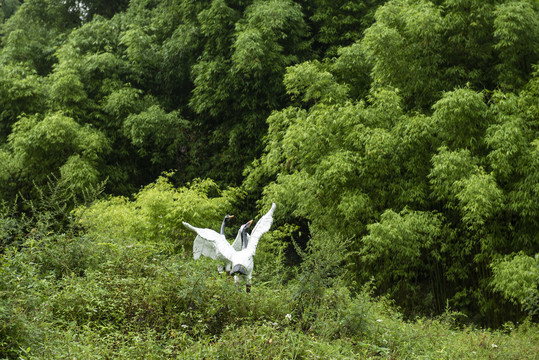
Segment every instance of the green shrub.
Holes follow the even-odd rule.
[[[288,241],[294,231],[298,227],[286,224],[286,225],[273,229],[266,233],[258,244],[255,259],[255,269],[253,273],[253,283],[257,285],[261,283],[273,284],[278,286],[283,284],[293,276],[293,269],[289,267],[285,266],[285,252],[288,246]]]
[[[198,180],[186,187],[175,189],[166,177],[160,177],[157,181],[143,188],[135,197],[133,201],[120,197],[99,201],[87,208],[79,208],[76,212],[82,226],[86,228],[89,233],[107,237],[111,239],[124,239],[124,241],[138,241],[142,242],[163,241],[175,244],[179,236],[182,245],[190,245],[192,240],[192,233],[183,227],[182,221],[186,221],[198,227],[212,227],[217,229],[216,224],[220,224],[224,215],[230,212],[232,202],[243,194],[237,189],[221,190],[212,180]]]
[[[287,238],[296,228],[284,226],[267,233],[260,243],[251,293],[246,293],[243,286],[217,273],[214,261],[205,257],[195,261],[189,251],[194,235],[183,231],[179,221],[186,219],[200,226],[215,227],[239,192],[219,190],[212,181],[201,181],[187,188],[175,189],[163,178],[144,189],[131,201],[125,198],[112,198],[78,210],[72,214],[86,230],[57,232],[47,225],[47,213],[42,214],[40,225],[26,232],[17,229],[19,219],[14,220],[18,246],[7,246],[0,258],[0,358],[80,358],[103,359],[163,358],[206,359],[239,358],[259,359],[374,358],[489,358],[512,359],[537,357],[539,340],[536,324],[508,325],[504,331],[456,328],[452,312],[440,318],[420,318],[408,322],[387,300],[372,298],[372,282],[362,286],[350,284],[346,266],[350,242],[320,233],[310,238],[305,251],[296,246],[303,260],[296,270],[283,266],[283,254]],[[493,271],[507,275],[508,263]],[[517,258],[529,265],[529,258]],[[519,288],[504,287],[516,293]],[[14,218],[3,216],[9,222]]]
[[[16,243],[20,239],[21,231],[21,226],[20,222],[16,219],[8,215],[4,210],[0,208],[0,253],[3,253],[4,250],[8,245]]]
[[[0,358],[16,359],[21,350],[37,346],[45,328],[41,323],[50,316],[48,309],[43,305],[50,292],[50,279],[39,276],[38,270],[33,263],[29,261],[25,253],[12,249],[7,249],[4,253],[0,255]]]
[[[327,252],[331,243],[324,238],[317,238],[308,246],[297,280],[286,283],[254,281],[251,293],[216,271],[214,262],[210,259],[192,260],[190,254],[174,254],[161,242],[118,239],[114,242],[104,242],[106,238],[94,235],[72,236],[52,234],[42,239],[31,238],[18,250],[10,249],[2,256],[0,264],[0,357],[37,359],[50,358],[132,359],[137,358],[160,359],[164,358],[197,359],[247,358],[251,359],[382,358],[494,358],[507,359],[532,358],[539,354],[537,325],[529,323],[518,327],[508,324],[505,331],[496,331],[455,328],[451,313],[440,319],[418,319],[406,322],[390,303],[382,299],[372,299],[368,284],[363,291],[353,294],[342,278],[344,274],[327,270],[338,264],[342,254]],[[85,271],[68,271],[63,264],[80,269]],[[82,258],[72,255],[80,252],[87,254]]]
[[[326,290],[334,287],[338,288],[345,277],[346,269],[342,266],[347,255],[345,250],[349,242],[339,238],[331,238],[324,234],[320,235],[315,234],[308,242],[306,251],[301,250],[296,243],[296,250],[300,255],[303,260],[299,268],[298,273],[293,286],[295,290],[293,298],[297,307],[298,314],[301,318],[304,324],[307,329],[318,316],[320,307],[326,299]]]
[[[336,285],[326,290],[317,309],[316,318],[310,323],[310,327],[306,330],[321,338],[330,340],[343,339],[353,339],[357,341],[372,335],[376,328],[376,323],[372,313],[374,308],[368,293],[362,292],[353,297],[347,287],[340,285]]]
[[[199,342],[183,351],[177,358],[182,359],[330,359],[341,359],[362,358],[368,352],[363,349],[359,351],[345,341],[339,341],[329,342],[317,339],[287,327],[283,328],[277,325],[268,323],[259,325],[230,326],[226,328],[219,340],[213,343]]]
[[[503,294],[504,296],[515,304],[521,305],[524,311],[531,316],[539,316],[539,253],[534,257],[528,256],[521,252],[512,256],[508,256],[492,265],[493,271],[493,277],[491,282],[495,290]]]

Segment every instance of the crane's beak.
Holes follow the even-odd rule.
[[[250,229],[251,223],[252,225],[253,220],[251,220],[246,224],[248,229],[249,227]]]

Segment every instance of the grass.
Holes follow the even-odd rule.
[[[537,324],[527,323],[517,326],[510,324],[500,331],[457,326],[451,313],[439,318],[420,318],[407,322],[385,299],[373,299],[368,292],[353,294],[341,283],[336,282],[320,294],[303,294],[300,304],[297,294],[301,284],[297,282],[254,284],[252,294],[247,294],[232,281],[218,275],[211,260],[193,261],[186,255],[166,252],[168,248],[155,244],[116,245],[114,252],[108,243],[83,237],[68,240],[54,236],[47,240],[4,254],[1,261],[2,291],[2,358],[55,359],[73,358],[86,359],[161,359],[166,358],[189,359],[218,359],[231,358],[254,359],[364,359],[539,359],[539,329]]]

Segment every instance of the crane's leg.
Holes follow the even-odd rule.
[[[247,275],[246,282],[246,292],[249,293],[250,293],[251,289],[251,279],[252,273],[250,273]]]
[[[226,275],[227,281],[230,278],[231,274],[230,275],[231,269],[231,265],[233,265],[229,262],[227,262],[225,266],[226,273],[227,277]]]

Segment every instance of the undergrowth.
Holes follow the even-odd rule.
[[[303,263],[296,269],[284,268],[282,254],[289,229],[277,227],[263,238],[257,256],[252,292],[248,294],[231,279],[217,273],[215,263],[208,259],[193,260],[189,246],[193,236],[176,225],[191,211],[197,214],[190,221],[195,222],[206,214],[219,226],[217,215],[224,213],[231,195],[221,193],[212,184],[176,190],[163,181],[145,189],[133,200],[113,198],[76,211],[71,218],[78,222],[64,232],[42,229],[27,232],[18,227],[16,217],[3,231],[20,240],[6,247],[0,256],[0,358],[15,359],[138,359],[227,359],[350,359],[354,358],[421,359],[530,359],[539,357],[539,330],[536,323],[510,324],[499,330],[478,329],[461,325],[456,314],[448,310],[439,318],[419,318],[406,322],[388,299],[373,297],[372,284],[367,284],[360,290],[352,291],[345,280],[345,272],[339,267],[347,242],[314,235],[306,250],[300,250]],[[215,197],[207,196],[211,187]]]

